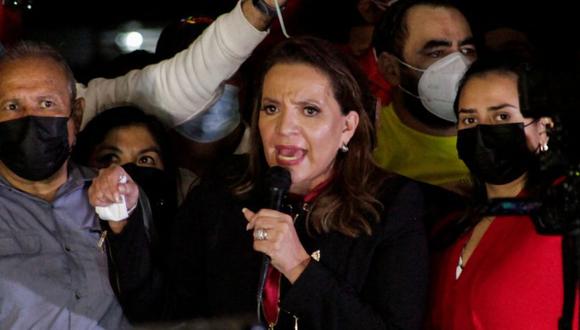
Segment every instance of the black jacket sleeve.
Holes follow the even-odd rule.
[[[147,201],[140,198],[140,205],[131,215],[126,226],[120,234],[112,234],[108,236],[109,263],[111,283],[126,316],[132,322],[136,322],[154,320],[160,317],[163,302],[161,298],[163,293],[159,256],[154,254],[156,250],[155,242],[150,239],[155,236]]]
[[[204,285],[204,273],[205,257],[203,247],[204,238],[201,231],[197,205],[199,196],[200,187],[198,186],[191,191],[177,215],[172,232],[171,248],[168,257],[168,262],[166,304],[163,314],[164,318],[178,320],[205,316],[204,307],[199,298],[206,296],[206,289]]]

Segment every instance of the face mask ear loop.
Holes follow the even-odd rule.
[[[397,87],[403,91],[405,93],[411,96],[420,100],[422,98],[419,96],[414,94],[403,87],[402,86],[400,83]]]
[[[538,118],[534,119],[529,123],[527,124],[524,124],[524,128],[529,126],[535,123],[540,119]]]
[[[393,56],[399,63],[413,70],[415,70],[420,72],[424,72],[427,70],[417,68],[403,61],[397,57],[395,56]]]
[[[290,38],[286,30],[283,18],[279,4],[277,0],[274,0],[276,10],[278,19],[280,24],[281,29],[283,34],[286,38]]]
[[[419,69],[415,67],[408,64],[400,59],[396,56],[393,56],[399,63],[408,68],[421,72],[425,72],[426,70]],[[402,86],[400,83],[397,87],[399,88],[405,93],[415,98],[420,99],[422,98],[412,93],[403,87]]]

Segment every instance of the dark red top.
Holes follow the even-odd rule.
[[[562,240],[560,236],[544,236],[537,233],[529,216],[498,216],[488,229],[466,264],[460,277],[456,281],[455,273],[461,251],[470,236],[471,231],[464,235],[451,247],[435,258],[428,323],[428,329],[511,329],[557,329],[563,303],[563,278],[561,244]]]

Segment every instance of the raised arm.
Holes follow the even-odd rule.
[[[251,54],[253,50],[267,35],[266,31],[272,19],[253,6],[252,0],[243,0],[230,12],[222,15],[211,25],[185,50],[177,54],[173,58],[148,66],[141,70],[134,70],[123,76],[112,79],[97,78],[90,81],[87,86],[78,85],[78,96],[87,99],[82,128],[97,113],[116,105],[133,104],[152,114],[156,115],[172,126],[178,125],[207,109],[220,94],[222,83],[231,76]],[[282,6],[287,0],[279,0]],[[272,4],[274,0],[265,0]]]

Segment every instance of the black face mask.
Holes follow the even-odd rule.
[[[481,125],[471,128],[459,130],[457,140],[457,148],[459,156],[474,175],[486,183],[495,184],[506,184],[516,179],[525,173],[530,165],[533,155],[527,146],[523,123],[516,123],[512,124],[490,125]]]
[[[20,177],[32,181],[39,181],[44,180],[55,174],[62,166],[69,156],[70,148],[68,140],[68,132],[67,127],[68,117],[55,117],[27,116],[18,119],[0,122],[0,159],[6,167]]]
[[[165,237],[169,230],[170,225],[177,209],[177,189],[175,179],[162,170],[155,168],[139,166],[133,163],[129,163],[122,166],[130,176],[141,188],[147,196],[151,209],[153,219],[155,226],[159,232],[160,236]]]

